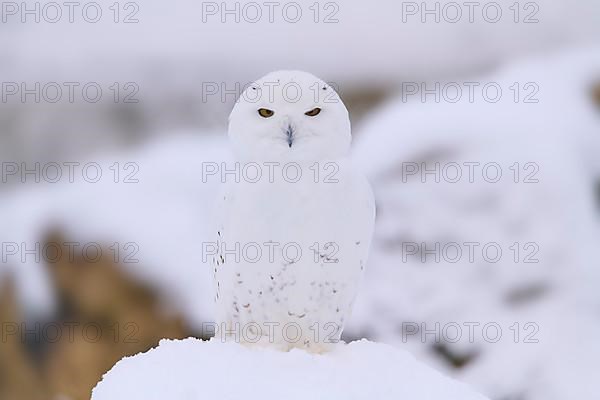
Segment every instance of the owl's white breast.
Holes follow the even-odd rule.
[[[315,323],[325,324],[331,322],[342,325],[350,311],[365,265],[374,222],[374,204],[369,185],[364,178],[353,169],[349,160],[335,160],[335,168],[322,168],[314,165],[302,167],[302,178],[295,183],[276,174],[274,181],[246,182],[232,183],[224,200],[222,235],[223,245],[227,250],[222,264],[215,268],[219,294],[218,302],[222,319],[241,323],[256,322],[279,322],[294,321],[307,327]],[[321,169],[319,176],[315,175],[316,169]],[[258,258],[257,250],[263,253]]]

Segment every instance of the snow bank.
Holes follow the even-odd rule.
[[[274,399],[283,398],[287,400],[326,399],[330,400],[371,399],[405,399],[484,400],[485,397],[425,366],[405,352],[386,345],[369,342],[365,340],[337,346],[331,353],[316,355],[297,350],[286,353],[269,349],[247,348],[235,343],[223,343],[214,339],[208,342],[192,339],[180,341],[162,340],[159,347],[143,354],[121,360],[103,379],[93,391],[92,400],[147,400],[216,398],[221,399]]]

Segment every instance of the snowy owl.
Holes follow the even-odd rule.
[[[219,219],[213,265],[218,330],[223,338],[249,344],[267,345],[283,350],[303,348],[311,352],[323,352],[340,339],[344,323],[350,314],[365,266],[372,235],[375,213],[372,191],[366,179],[354,169],[350,160],[351,128],[347,109],[333,88],[311,74],[297,71],[279,71],[267,75],[247,87],[235,105],[229,119],[229,135],[237,162],[222,174],[226,189],[219,199]]]

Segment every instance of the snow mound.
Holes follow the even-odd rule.
[[[294,350],[286,353],[264,348],[248,348],[235,343],[224,343],[214,339],[205,343],[194,338],[180,341],[163,340],[158,347],[146,353],[123,359],[108,373],[93,391],[92,400],[147,400],[216,398],[221,399],[311,399],[406,399],[485,400],[485,397],[471,390],[465,385],[447,378],[418,361],[408,353],[383,344],[378,344],[364,340],[336,346],[332,352],[322,355],[310,354],[300,350]]]

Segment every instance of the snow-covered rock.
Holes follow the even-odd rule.
[[[82,167],[75,169],[73,183],[69,182],[67,175],[58,183],[25,184],[21,187],[0,197],[0,242],[20,245],[16,254],[5,256],[0,271],[10,272],[15,279],[20,299],[28,316],[45,316],[52,311],[54,299],[46,265],[24,250],[35,248],[35,244],[41,242],[49,229],[59,228],[68,240],[78,242],[77,255],[86,243],[98,243],[108,247],[117,242],[121,250],[118,258],[127,274],[155,288],[171,304],[185,316],[189,325],[197,327],[212,318],[212,284],[202,256],[202,242],[214,240],[210,224],[213,205],[220,182],[219,176],[202,177],[203,167],[208,163],[221,163],[229,158],[225,134],[203,134],[180,132],[152,141],[133,151],[103,154],[90,159],[80,160],[80,165],[99,164],[102,177],[97,183],[90,183],[82,178]],[[120,173],[117,180],[114,165],[119,165]],[[123,248],[129,243],[131,248]]]
[[[316,399],[339,400],[397,400],[401,399],[422,400],[485,400],[485,397],[475,392],[463,384],[452,380],[419,362],[406,352],[386,345],[363,341],[337,345],[332,352],[321,355],[310,354],[300,350],[281,352],[264,348],[248,348],[235,343],[224,343],[214,339],[207,343],[193,338],[181,341],[162,341],[158,347],[146,353],[123,359],[108,373],[93,391],[92,400],[151,400],[240,399],[275,399],[298,400]]]
[[[499,102],[486,101],[478,90],[472,103],[465,91],[460,101],[436,100],[430,93],[424,102],[420,95],[399,98],[372,116],[358,136],[355,153],[370,177],[378,203],[378,221],[364,290],[360,294],[348,334],[400,345],[461,380],[472,384],[493,399],[562,400],[571,388],[586,388],[593,382],[587,375],[600,351],[594,339],[600,328],[598,286],[600,275],[596,253],[600,235],[593,189],[599,172],[597,155],[600,151],[600,114],[590,95],[592,85],[600,80],[600,50],[591,48],[515,63],[492,75],[470,79],[482,86],[490,82],[504,90]],[[528,83],[533,101],[515,100],[514,90]],[[493,252],[482,254],[485,245],[502,250],[500,258]],[[495,173],[483,174],[485,164],[496,165]],[[471,181],[467,164],[478,163]],[[587,349],[578,362],[571,362],[580,349]],[[432,171],[437,163],[440,172],[424,174],[425,169]],[[476,246],[472,258],[466,243]],[[574,364],[581,366],[581,373],[572,373]],[[501,180],[494,180],[497,168],[502,172]],[[581,389],[590,396],[598,389]],[[457,165],[462,176],[454,182]],[[580,327],[579,335],[567,327]],[[470,324],[478,324],[470,335]],[[415,174],[408,167],[417,167]]]

